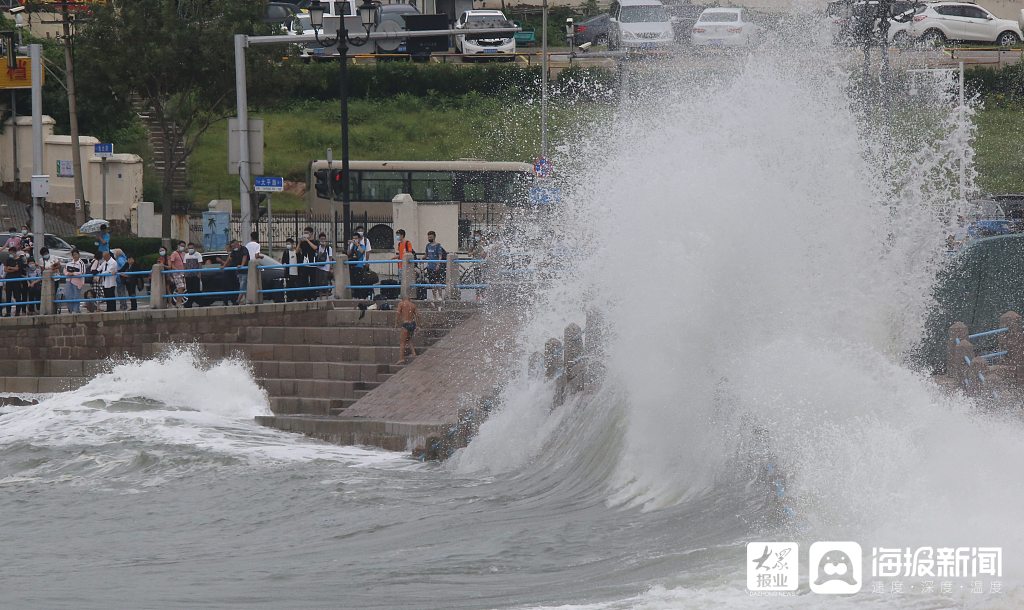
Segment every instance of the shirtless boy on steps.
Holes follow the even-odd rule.
[[[396,311],[396,327],[401,327],[400,336],[400,359],[396,364],[402,365],[406,363],[406,349],[408,348],[413,357],[417,355],[415,350],[414,341],[414,334],[416,330],[416,322],[418,314],[416,305],[406,296],[398,305]]]

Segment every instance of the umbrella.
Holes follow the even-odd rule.
[[[85,234],[98,233],[103,225],[109,225],[108,221],[101,219],[94,219],[88,221],[80,227],[79,232]]]

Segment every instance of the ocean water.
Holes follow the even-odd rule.
[[[552,385],[528,377],[525,361],[476,439],[445,464],[419,463],[402,454],[326,444],[258,427],[252,417],[268,412],[267,399],[241,361],[209,361],[192,349],[176,349],[149,361],[120,363],[79,390],[41,397],[39,406],[0,407],[0,606],[7,608],[467,608],[1021,607],[1024,543],[1018,468],[1024,461],[1024,432],[1014,404],[979,405],[943,392],[906,358],[920,334],[958,187],[960,161],[970,163],[971,109],[956,110],[943,81],[887,91],[929,135],[900,121],[906,115],[856,92],[844,57],[810,44],[780,51],[769,42],[764,52],[735,60],[724,74],[692,74],[663,64],[613,118],[613,128],[558,151],[566,202],[517,233],[551,281],[534,294],[518,339],[525,355],[594,309],[607,328],[604,384],[552,411]],[[789,541],[848,540],[871,546],[1002,546],[1001,591],[933,593],[862,593],[829,599],[807,591],[805,558],[796,597],[754,597],[746,589],[745,543],[752,540]],[[767,460],[763,444],[786,475],[787,516],[773,509],[757,474]]]

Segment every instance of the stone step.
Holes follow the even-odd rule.
[[[388,378],[401,367],[388,364],[342,362],[318,362],[302,363],[271,361],[251,361],[255,377],[262,379],[286,379],[293,380],[304,379],[361,382],[365,384],[359,389],[370,389]]]
[[[293,379],[280,379],[268,378],[259,380],[261,385],[271,397],[290,397],[297,396],[313,398],[359,398],[369,390],[355,390],[355,384],[360,382],[348,380]]]
[[[244,339],[245,343],[322,345],[377,346],[398,345],[400,338],[400,329],[389,327],[336,327],[332,328],[312,327],[251,327],[246,329]],[[448,329],[424,327],[417,330],[416,337],[417,345],[430,345],[447,335]]]
[[[210,358],[218,359],[240,354],[250,360],[286,362],[296,363],[303,366],[314,363],[340,363],[391,364],[398,360],[399,348],[395,346],[316,346],[283,344],[204,343],[199,344]],[[311,374],[309,378],[318,378]],[[418,349],[426,346],[418,346]]]
[[[354,404],[359,400],[354,398],[348,399],[342,399],[342,406],[338,407],[331,407],[329,414],[333,416],[343,416],[346,410]]]
[[[328,321],[330,326],[349,326],[353,327],[366,326],[380,326],[395,327],[395,313],[391,311],[368,311],[362,319],[359,318],[360,311],[353,309],[336,308],[328,313]],[[441,312],[431,311],[425,311],[422,307],[419,314],[419,325],[425,328],[450,328],[472,315],[472,310],[456,309]]]
[[[69,391],[83,386],[89,382],[91,378],[83,377],[48,377],[19,376],[15,377],[0,377],[0,392],[21,394],[26,393],[49,393]]]
[[[296,397],[270,397],[270,405],[272,412],[278,415],[291,414],[330,415],[332,409],[346,409],[345,399],[331,398]]]

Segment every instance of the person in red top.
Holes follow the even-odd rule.
[[[179,241],[176,248],[168,258],[168,264],[171,270],[178,271],[183,271],[185,268],[185,257],[186,245],[184,241]],[[172,273],[170,275],[175,289],[174,292],[178,294],[184,294],[186,291],[185,273]],[[181,307],[185,301],[184,297],[178,297],[172,300],[175,307]]]
[[[396,244],[396,258],[400,261],[403,261],[405,254],[410,254],[415,258],[415,253],[411,242],[406,239],[406,232],[402,229],[398,229],[396,233],[398,240]],[[403,264],[399,262],[398,267],[400,271],[403,268]]]

